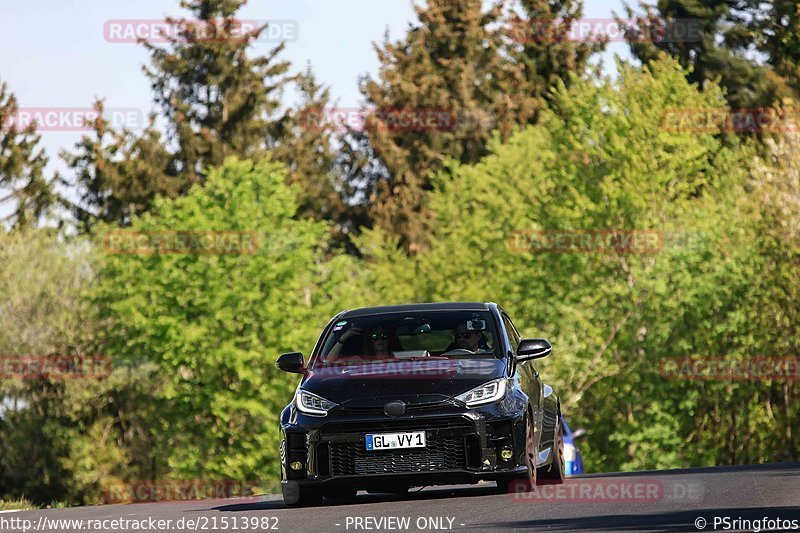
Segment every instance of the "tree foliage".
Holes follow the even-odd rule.
[[[518,5],[512,4],[515,9],[509,19],[510,37],[511,41],[507,46],[516,69],[523,79],[511,89],[510,98],[517,99],[526,98],[537,112],[528,117],[528,123],[534,124],[539,113],[550,99],[551,92],[560,82],[568,86],[584,73],[592,56],[604,49],[604,43],[600,38],[596,41],[576,39],[572,37],[573,24],[580,23],[583,15],[583,3],[573,0],[519,0]]]
[[[492,3],[486,11],[481,1],[436,0],[415,8],[418,20],[403,39],[393,42],[387,36],[381,46],[376,48],[381,66],[377,78],[364,77],[361,88],[367,103],[366,112],[376,114],[371,126],[356,141],[368,141],[368,163],[378,162],[377,167],[368,165],[362,179],[372,184],[370,219],[374,225],[399,237],[398,243],[408,251],[422,249],[427,245],[425,233],[432,216],[425,197],[431,189],[430,178],[450,157],[462,163],[475,163],[487,154],[487,144],[495,134],[505,139],[516,129],[533,122],[546,103],[547,94],[557,81],[569,81],[571,73],[582,73],[589,56],[598,46],[566,42],[566,29],[580,13],[580,7],[572,1],[539,2],[525,1],[510,15],[504,12],[503,3]],[[419,127],[402,127],[391,122],[392,115],[400,112],[427,117],[445,117],[445,121]],[[518,30],[534,23],[548,27],[547,39],[528,38],[527,32]]]
[[[703,92],[686,82],[684,70],[672,60],[660,60],[641,70],[622,64],[616,81],[561,87],[553,97],[553,111],[544,111],[540,124],[492,146],[492,153],[475,166],[454,163],[439,173],[430,206],[438,214],[429,251],[407,260],[395,248],[395,238],[379,230],[368,232],[358,241],[368,261],[356,284],[368,290],[346,295],[364,305],[388,301],[494,300],[503,303],[527,335],[548,337],[556,347],[553,357],[542,362],[543,372],[560,393],[565,413],[572,423],[588,424],[592,433],[584,456],[591,469],[641,469],[767,461],[786,456],[786,449],[796,449],[796,436],[789,437],[800,413],[789,407],[776,418],[777,405],[793,405],[795,394],[788,383],[671,381],[659,374],[660,363],[674,357],[794,356],[794,346],[773,344],[776,338],[792,339],[784,307],[794,291],[779,280],[789,280],[797,248],[783,256],[757,246],[760,225],[749,202],[761,201],[750,195],[753,149],[709,132],[669,132],[661,128],[661,115],[667,108],[701,108],[725,106],[723,92],[710,86]],[[513,247],[515,231],[556,232],[590,230],[649,231],[661,234],[659,253],[639,254],[600,250],[596,253],[522,253]],[[760,280],[778,292],[769,296],[777,321],[754,326],[750,313],[760,308],[747,300],[765,293],[765,287],[751,289],[753,278],[774,260],[781,267]],[[754,430],[761,423],[771,428],[766,439]],[[716,437],[721,432],[731,436],[724,443]],[[607,409],[611,397],[615,408]]]
[[[89,124],[92,134],[83,136],[76,146],[78,152],[63,151],[61,156],[74,173],[74,184],[79,200],[73,204],[73,212],[80,226],[85,230],[89,230],[98,222],[111,222],[122,226],[130,224],[134,217],[147,211],[157,196],[177,197],[185,191],[187,183],[172,171],[172,156],[165,145],[166,140],[154,124],[155,116],[151,116],[146,130],[139,135],[126,127],[115,131],[104,119],[105,104],[100,99],[93,104],[98,117]]]
[[[280,44],[263,57],[249,57],[247,49],[267,27],[261,27],[245,33],[235,17],[245,0],[181,0],[181,6],[191,11],[194,19],[165,19],[181,28],[177,35],[167,37],[166,49],[144,41],[152,64],[144,70],[151,83],[156,104],[167,122],[168,140],[177,148],[174,164],[189,184],[202,183],[207,167],[220,165],[226,156],[235,155],[245,158],[257,156],[265,144],[275,137],[276,118],[281,102],[281,93],[290,64],[277,58],[285,46]]]
[[[590,429],[581,451],[590,472],[798,460],[800,415],[796,381],[779,379],[719,380],[668,379],[660,369],[673,357],[743,361],[752,357],[800,357],[797,309],[800,247],[800,145],[796,133],[742,139],[721,130],[672,130],[663,126],[663,113],[767,105],[796,85],[796,13],[791,2],[763,4],[677,0],[642,8],[648,16],[701,19],[705,33],[699,42],[648,43],[628,37],[643,66],[618,62],[616,75],[592,79],[584,74],[595,45],[564,42],[570,22],[581,15],[580,2],[526,0],[505,4],[435,0],[416,7],[418,20],[402,39],[377,46],[381,70],[361,84],[371,115],[365,128],[338,138],[329,124],[313,119],[331,105],[329,92],[310,71],[293,78],[275,48],[266,58],[248,56],[247,39],[212,41],[190,33],[151,51],[150,77],[159,109],[143,132],[112,128],[100,117],[67,160],[84,235],[33,227],[54,198],[35,130],[7,127],[17,103],[0,85],[0,188],[9,188],[14,231],[0,233],[0,356],[110,356],[113,370],[103,379],[58,380],[50,376],[0,381],[0,497],[96,504],[109,484],[145,480],[238,479],[270,489],[278,478],[278,413],[291,399],[295,381],[272,364],[281,351],[309,351],[325,322],[342,308],[419,301],[498,301],[525,335],[549,337],[556,350],[536,365],[558,393],[569,423]],[[111,238],[177,233],[240,234],[256,246],[229,253],[121,253]],[[588,248],[564,253],[543,250],[527,237],[566,233],[655,234],[655,249]],[[193,0],[182,3],[198,20],[219,21],[226,36],[241,0]],[[445,111],[453,127],[420,131],[391,125],[388,113],[401,110]],[[291,77],[298,83],[299,101],[282,112],[278,94]],[[546,40],[520,40],[513,25],[533,26]],[[351,255],[335,250],[344,241]]]
[[[708,80],[724,88],[729,106],[735,109],[767,108],[793,95],[791,86],[796,87],[797,44],[791,34],[797,23],[796,3],[791,2],[764,3],[752,0],[734,1],[702,0],[662,0],[654,4],[641,3],[639,12],[628,4],[625,10],[628,16],[638,18],[638,27],[628,32],[627,37],[633,55],[643,62],[652,61],[663,51],[675,58],[687,71],[687,79],[702,86]],[[680,31],[666,33],[665,38],[660,38],[664,27],[670,28],[674,24]],[[767,63],[759,61],[757,52],[767,53]]]
[[[360,218],[347,203],[347,185],[341,178],[333,146],[335,142],[333,124],[322,119],[331,106],[330,90],[317,82],[310,67],[295,78],[300,100],[297,106],[286,110],[271,151],[273,157],[286,165],[289,171],[289,183],[295,185],[299,195],[298,217],[332,222],[336,241],[343,241],[346,237],[345,233],[356,229]]]
[[[48,180],[45,176],[45,168],[48,160],[43,149],[39,147],[40,137],[36,132],[36,123],[31,123],[23,127],[19,123],[18,106],[16,98],[9,90],[6,82],[0,82],[0,222],[12,227],[23,228],[35,226],[57,200],[53,186],[55,178]]]
[[[95,301],[104,316],[114,316],[115,327],[107,329],[104,341],[112,357],[126,360],[154,362],[168,375],[166,389],[154,399],[160,413],[157,427],[151,428],[159,455],[165,461],[158,469],[181,478],[236,479],[272,482],[277,474],[278,434],[273,420],[290,395],[292,385],[286,375],[279,374],[273,363],[277,354],[310,343],[314,330],[324,325],[318,317],[327,304],[315,288],[316,264],[326,233],[324,225],[308,220],[295,220],[297,190],[285,184],[286,172],[279,164],[265,160],[255,163],[232,159],[210,172],[204,187],[194,186],[184,198],[156,200],[154,211],[135,220],[130,229],[136,232],[163,231],[247,232],[256,234],[257,250],[251,254],[111,254],[105,260]]]
[[[331,175],[333,159],[330,130],[325,128],[311,135],[297,125],[306,109],[328,103],[327,90],[317,84],[310,70],[299,76],[289,75],[290,63],[279,58],[285,44],[280,44],[263,56],[254,56],[248,49],[266,29],[266,25],[246,32],[236,14],[244,4],[244,0],[185,0],[180,4],[190,12],[193,18],[167,18],[165,22],[179,29],[176,34],[165,35],[166,47],[143,41],[150,56],[150,65],[143,69],[150,82],[157,111],[140,134],[125,127],[115,131],[102,117],[103,101],[94,103],[99,116],[91,125],[92,133],[83,137],[72,152],[64,152],[62,156],[74,173],[74,185],[80,199],[73,208],[77,218],[88,230],[96,221],[130,225],[133,216],[147,212],[158,195],[176,198],[186,193],[192,185],[204,183],[208,168],[220,165],[227,156],[254,159],[266,157],[268,152],[289,166],[291,183],[301,183],[302,204],[299,215],[346,224],[348,215]],[[282,110],[282,98],[287,85],[297,80],[302,101],[299,109]],[[163,121],[165,132],[161,133],[154,123],[156,115]]]
[[[5,374],[0,381],[0,395],[3,399],[0,415],[0,497],[14,499],[24,497],[38,504],[48,504],[55,500],[76,504],[101,502],[104,485],[126,479],[150,479],[150,453],[152,446],[148,435],[154,425],[152,398],[161,381],[152,365],[134,369],[113,365],[105,379],[75,375],[68,380],[31,373],[24,378],[11,379]],[[85,239],[65,240],[54,231],[28,229],[0,235],[0,289],[4,296],[0,309],[0,360],[5,373],[7,359],[19,361],[27,358],[37,362],[50,357],[73,360],[89,358],[104,360],[105,356],[96,338],[102,322],[85,296],[94,280],[96,266],[93,252]]]
[[[795,95],[800,94],[800,11],[796,2],[792,0],[774,0],[766,5],[766,13],[759,17],[754,18],[753,24],[757,31],[757,45],[759,49],[767,54],[768,62],[793,90]]]

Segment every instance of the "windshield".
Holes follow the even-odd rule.
[[[384,360],[430,358],[486,358],[501,357],[496,329],[490,311],[439,311],[363,316],[339,321],[330,329],[314,362],[315,365],[334,363],[365,362]]]

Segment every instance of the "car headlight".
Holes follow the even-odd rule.
[[[506,379],[503,378],[491,381],[484,384],[456,397],[456,399],[462,401],[469,407],[473,407],[497,401],[504,397],[506,390]]]
[[[337,405],[330,401],[301,389],[298,389],[295,398],[296,408],[303,413],[315,416],[326,416],[329,411]]]

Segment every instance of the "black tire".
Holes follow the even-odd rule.
[[[563,438],[560,420],[559,418],[556,426],[554,439],[553,452],[553,457],[550,465],[540,468],[537,475],[539,485],[556,484],[563,484],[565,477],[565,461],[563,449]]]
[[[496,483],[499,491],[507,493],[511,493],[530,492],[537,485],[537,469],[535,465],[537,454],[537,447],[532,419],[529,413],[526,419],[526,447],[525,460],[527,468],[527,474],[523,477],[498,479]]]
[[[316,487],[293,485],[286,485],[282,484],[282,494],[285,505],[289,507],[306,507],[319,506],[322,502],[322,492]]]

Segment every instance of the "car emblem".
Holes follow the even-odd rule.
[[[384,407],[384,413],[389,416],[402,416],[406,411],[406,404],[402,401],[394,401],[387,403]]]

